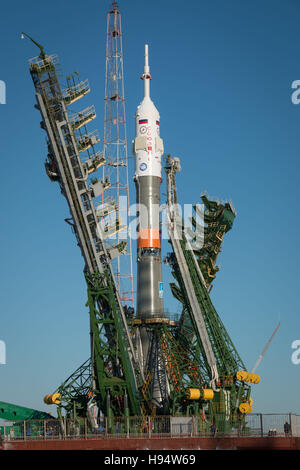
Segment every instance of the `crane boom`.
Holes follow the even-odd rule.
[[[278,322],[278,323],[270,338],[264,348],[262,352],[258,358],[251,372],[253,373],[256,371],[260,364],[264,356],[272,341],[275,335],[279,328],[280,324],[280,322]]]

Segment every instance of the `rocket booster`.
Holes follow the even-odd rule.
[[[138,209],[137,248],[137,318],[141,319],[142,324],[139,328],[139,335],[140,341],[138,349],[143,365],[144,373],[149,371],[151,375],[151,391],[152,403],[160,409],[164,406],[167,396],[167,379],[156,331],[150,325],[152,317],[158,319],[163,317],[163,296],[161,258],[160,213],[161,159],[163,152],[163,142],[160,136],[160,116],[154,104],[150,98],[150,82],[151,78],[148,59],[148,45],[145,45],[145,60],[144,73],[141,77],[144,81],[144,97],[137,109],[135,117],[136,123],[136,137],[133,143],[134,147],[133,152],[136,157],[135,179]]]
[[[136,123],[136,137],[133,143],[133,149],[136,159],[135,181],[139,214],[137,233],[138,268],[137,273],[138,282],[137,291],[137,317],[143,319],[154,317],[163,317],[163,311],[161,257],[160,213],[161,158],[163,153],[163,142],[160,136],[160,115],[150,97],[150,82],[151,78],[148,59],[148,45],[145,45],[145,60],[144,73],[141,77],[144,81],[144,97],[137,109],[135,117]]]

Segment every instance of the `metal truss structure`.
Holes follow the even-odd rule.
[[[105,77],[105,94],[103,152],[105,163],[102,168],[103,178],[110,181],[110,187],[102,194],[101,206],[109,209],[101,215],[100,222],[103,228],[115,224],[116,228],[107,240],[109,244],[120,243],[126,241],[127,245],[121,256],[115,258],[112,262],[112,268],[115,275],[117,286],[120,292],[121,301],[130,308],[134,308],[133,289],[132,256],[129,210],[130,206],[128,172],[128,165],[124,84],[123,56],[122,35],[121,14],[118,7],[117,2],[113,2],[112,7],[108,13],[107,20],[106,64]]]
[[[117,383],[126,383],[129,399],[129,410],[136,413],[139,408],[139,402],[136,398],[138,387],[137,371],[141,369],[136,358],[118,288],[110,262],[124,250],[124,241],[107,247],[105,242],[107,234],[100,224],[95,202],[99,200],[109,183],[107,178],[101,180],[97,175],[97,171],[103,163],[103,154],[97,150],[97,132],[88,132],[85,124],[95,116],[94,108],[89,108],[77,113],[69,111],[68,107],[88,93],[89,89],[88,81],[75,80],[72,84],[68,81],[67,89],[63,91],[57,78],[57,56],[48,56],[42,51],[40,56],[30,61],[30,70],[36,91],[37,105],[42,117],[41,127],[47,132],[48,153],[45,165],[47,173],[52,181],[58,181],[61,191],[68,203],[71,217],[67,221],[72,227],[85,261],[85,271],[89,294],[92,371],[90,388],[101,411],[107,412],[107,400],[104,395],[115,392],[111,382],[103,384],[104,371],[110,369],[110,377]],[[82,389],[78,388],[78,401],[82,403]],[[104,337],[109,347],[103,352]],[[53,398],[53,402],[58,404],[57,392]],[[96,305],[91,308],[93,294]],[[117,357],[117,351],[121,351],[122,359]],[[102,359],[101,366],[99,362],[99,349]],[[52,403],[51,398],[47,397],[47,403]]]
[[[224,416],[218,425],[225,431],[237,426],[252,409],[249,383],[259,383],[259,376],[248,372],[212,303],[210,291],[219,268],[216,263],[225,235],[231,228],[236,214],[231,203],[214,201],[202,194],[203,211],[195,204],[192,219],[192,233],[184,227],[179,212],[175,175],[180,169],[179,159],[168,157],[165,169],[167,177],[167,205],[168,229],[172,251],[165,260],[171,267],[175,282],[171,283],[172,292],[182,305],[182,313],[179,321],[171,321],[161,310],[160,315],[134,317],[133,310],[122,303],[133,304],[132,283],[131,246],[128,251],[130,268],[125,291],[121,280],[122,272],[120,257],[129,247],[120,234],[128,228],[121,220],[119,204],[122,190],[128,195],[128,174],[121,31],[121,21],[117,4],[113,1],[113,8],[108,14],[104,146],[103,152],[98,147],[100,139],[97,131],[90,131],[86,126],[96,118],[95,106],[88,106],[79,112],[71,107],[90,92],[88,81],[81,81],[77,73],[67,78],[67,88],[63,89],[58,79],[57,69],[58,65],[57,56],[47,56],[41,46],[33,41],[40,49],[40,55],[30,61],[30,71],[35,89],[37,102],[36,107],[41,113],[41,127],[46,131],[48,152],[45,167],[50,180],[57,182],[68,204],[70,216],[66,221],[71,225],[85,262],[84,271],[87,289],[90,324],[90,358],[51,394],[45,397],[45,403],[58,405],[59,415],[65,410],[67,416],[90,417],[90,423],[96,422],[94,411],[110,418],[114,416],[153,416],[157,413],[168,415],[185,416],[206,414],[214,423],[215,416]],[[141,358],[142,338],[147,345],[145,357]],[[191,235],[195,235],[196,241],[191,243]],[[111,242],[116,234],[116,243]],[[146,426],[142,418],[141,427]]]

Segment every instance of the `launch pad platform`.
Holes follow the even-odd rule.
[[[59,440],[13,441],[6,441],[2,443],[2,450],[113,450],[124,450],[128,451],[141,450],[227,450],[242,450],[246,451],[255,450],[300,450],[300,437],[195,437],[164,437],[162,438],[95,438],[81,439]]]

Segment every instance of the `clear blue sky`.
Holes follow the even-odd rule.
[[[182,2],[177,0],[153,1],[149,4],[134,0],[119,0],[122,13],[128,144],[134,137],[134,112],[142,97],[143,47],[148,42],[152,75],[151,94],[161,116],[161,130],[166,152],[181,157],[182,173],[178,176],[179,196],[182,203],[197,202],[204,189],[213,197],[232,199],[238,214],[233,228],[226,238],[220,259],[221,267],[212,294],[213,301],[246,366],[251,369],[280,318],[281,326],[258,371],[262,377],[261,384],[253,386],[254,412],[300,412],[300,367],[291,363],[291,343],[300,337],[299,294],[299,197],[300,107],[291,103],[291,83],[300,78],[299,24],[300,4],[295,0],[210,0]],[[58,53],[64,76],[76,70],[90,81],[92,91],[83,105],[95,104],[98,114],[96,126],[103,135],[104,86],[106,15],[110,2],[93,0],[40,2],[6,1],[1,10],[0,28],[1,42],[0,79],[7,83],[7,105],[0,105],[1,160],[0,303],[0,337],[7,345],[7,365],[0,365],[0,400],[50,411],[42,401],[44,395],[51,392],[89,356],[89,326],[82,258],[70,228],[63,220],[70,213],[56,183],[51,183],[45,174],[43,164],[46,154],[45,134],[39,127],[40,115],[34,108],[34,89],[29,73],[27,60],[39,54],[37,48],[27,40],[20,40],[20,31],[25,31],[46,47],[46,53]],[[167,291],[166,305],[172,312],[178,307]],[[164,281],[168,280],[169,272],[164,267]],[[132,184],[131,201],[136,195]],[[134,172],[133,159],[129,171]]]

